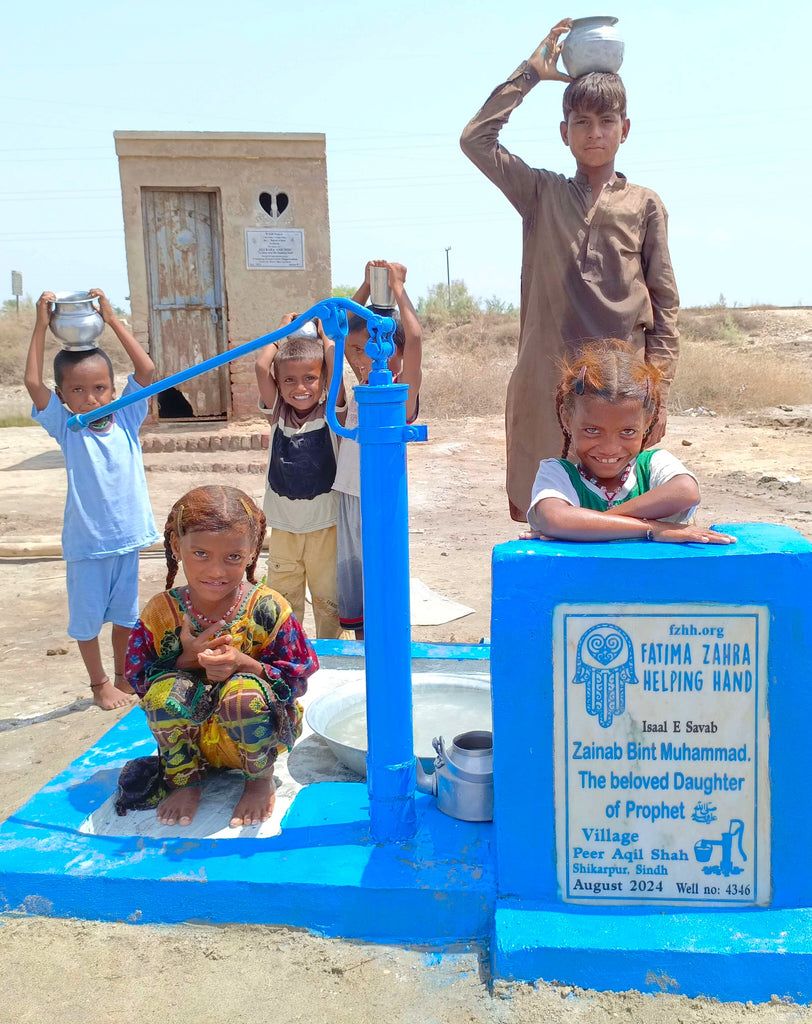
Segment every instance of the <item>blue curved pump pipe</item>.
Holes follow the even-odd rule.
[[[411,659],[406,443],[427,439],[427,427],[406,425],[407,385],[394,383],[387,361],[395,352],[393,337],[395,321],[345,298],[329,298],[312,307],[286,326],[189,368],[88,413],[73,415],[67,425],[75,431],[94,421],[290,335],[316,316],[337,348],[325,415],[334,433],[360,443],[361,463],[361,495],[368,751],[367,766],[371,835],[376,842],[397,842],[413,837],[417,828],[414,797],[416,777],[412,720]],[[373,361],[368,384],[353,387],[359,410],[359,426],[349,431],[337,421],[335,407],[342,377],[348,311],[366,319],[369,336],[365,351]]]

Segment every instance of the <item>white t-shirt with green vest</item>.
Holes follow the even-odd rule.
[[[611,507],[603,488],[583,476],[574,464],[563,459],[547,459],[540,462],[532,489],[531,508],[544,498],[559,498],[576,507],[582,507],[605,512]],[[695,476],[672,454],[662,449],[649,449],[642,452],[632,461],[629,474],[611,503],[613,507],[662,485],[677,476],[685,474],[696,480]],[[691,519],[698,505],[663,519],[669,522],[685,522]]]

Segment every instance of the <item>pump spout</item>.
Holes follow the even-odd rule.
[[[426,773],[422,766],[420,759],[416,759],[416,767],[417,789],[421,792],[434,796],[437,796],[437,777],[436,772],[430,773]]]

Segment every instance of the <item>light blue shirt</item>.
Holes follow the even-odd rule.
[[[138,432],[148,410],[147,400],[137,402],[114,413],[111,424],[102,432],[85,427],[75,432],[67,428],[70,412],[53,392],[45,410],[32,409],[32,417],[57,441],[64,455],[68,482],[62,537],[63,558],[67,561],[106,557],[122,554],[148,546],[159,540],[149,499]],[[131,374],[124,390],[123,396],[141,389]]]

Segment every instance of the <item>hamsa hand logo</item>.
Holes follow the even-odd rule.
[[[582,635],[578,645],[575,672],[572,683],[585,685],[585,706],[588,714],[597,717],[600,725],[606,729],[610,726],[614,717],[625,711],[625,686],[639,683],[635,673],[633,645],[631,639],[625,631],[615,625],[604,623],[593,626]]]

